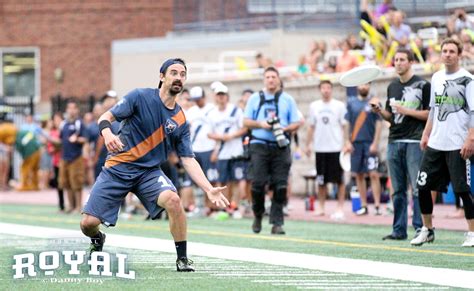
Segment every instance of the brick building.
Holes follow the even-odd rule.
[[[111,41],[115,39],[140,38],[162,36],[173,29],[173,0],[136,0],[132,1],[116,0],[0,0],[0,54],[2,69],[0,75],[0,96],[37,96],[40,101],[48,101],[51,96],[59,92],[66,96],[76,96],[81,97],[91,94],[101,94],[111,88]]]

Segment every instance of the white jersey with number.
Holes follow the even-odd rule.
[[[343,102],[333,99],[328,102],[321,100],[314,101],[310,104],[309,117],[309,123],[315,127],[313,138],[313,150],[316,152],[338,152],[342,150],[343,146],[343,125],[347,123],[345,116],[347,109]]]
[[[239,108],[232,104],[227,104],[226,108],[221,112],[216,106],[209,115],[210,122],[211,124],[212,132],[219,134],[227,134],[235,132],[239,130],[243,127],[243,111]],[[233,158],[238,157],[243,155],[243,148],[241,136],[234,139],[218,144],[219,151],[218,158],[220,160],[227,160]]]
[[[211,130],[211,126],[209,122],[209,113],[216,107],[212,104],[207,104],[201,108],[196,105],[188,109],[186,116],[187,121],[190,123],[190,129],[193,152],[204,152],[211,151],[214,149],[216,142],[213,140],[208,138],[208,134]]]
[[[474,87],[473,76],[467,71],[461,68],[456,72],[448,75],[445,70],[438,71],[433,75],[431,85],[430,107],[434,109],[433,126],[428,142],[428,146],[434,149],[442,151],[449,151],[461,149],[468,134],[470,115],[470,111],[474,110]]]

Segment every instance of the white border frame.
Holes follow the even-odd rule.
[[[33,100],[36,104],[40,101],[41,91],[41,75],[40,48],[38,47],[0,47],[0,92],[3,92],[3,53],[24,53],[33,52],[35,55],[35,83],[34,96]],[[26,97],[24,96],[3,96],[8,98],[17,97]]]

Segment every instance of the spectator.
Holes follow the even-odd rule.
[[[350,122],[350,135],[347,134],[348,139],[344,151],[351,153],[351,170],[355,177],[357,187],[360,194],[361,204],[362,207],[356,212],[356,215],[368,215],[367,198],[367,186],[365,176],[369,172],[370,181],[375,203],[375,215],[381,215],[380,204],[381,188],[380,179],[378,171],[378,149],[382,124],[380,117],[377,114],[370,112],[369,97],[370,84],[358,85],[358,96],[349,100],[348,99],[346,119]]]
[[[333,99],[332,95],[333,89],[332,83],[328,80],[322,80],[319,85],[322,99],[311,103],[309,113],[309,125],[307,134],[305,151],[308,158],[312,152],[315,154],[318,190],[319,208],[316,213],[317,217],[325,215],[325,202],[327,194],[327,183],[333,183],[338,186],[338,210],[331,216],[335,219],[344,219],[344,214],[343,209],[345,194],[345,190],[343,178],[343,171],[339,162],[339,157],[344,145],[343,133],[345,132],[344,128],[348,126],[345,116],[347,110],[345,106],[341,101]],[[312,150],[310,147],[312,143]]]
[[[464,29],[474,29],[474,21],[471,17],[467,15],[465,10],[463,9],[456,9],[453,14],[449,17],[447,21],[446,26],[448,30],[448,33],[451,37],[453,34],[457,34],[460,32]]]
[[[80,213],[82,206],[82,190],[84,182],[85,170],[82,155],[83,146],[88,140],[87,135],[87,131],[83,122],[79,116],[79,107],[77,102],[71,99],[67,103],[66,110],[67,118],[63,123],[61,127],[60,134],[63,150],[60,164],[59,187],[67,191],[69,203],[69,208],[66,213],[76,212],[74,213]]]
[[[397,41],[401,47],[409,48],[409,43],[411,31],[411,27],[404,23],[403,24],[404,18],[404,13],[401,11],[395,11],[393,15],[392,24],[390,29],[390,33],[389,40],[392,41]]]
[[[17,189],[19,191],[35,191],[39,190],[39,180],[38,175],[41,153],[41,146],[35,134],[31,131],[27,129],[26,130],[22,129],[18,130],[14,124],[10,122],[2,122],[0,125],[0,143],[10,147],[14,145],[16,149],[20,154],[23,160],[20,171],[20,183]]]
[[[342,51],[342,55],[337,59],[336,72],[340,73],[348,71],[358,66],[359,64],[356,56],[351,54],[349,50],[350,50],[350,44],[349,40],[345,39],[341,44]],[[355,96],[357,93],[357,88],[355,87],[347,87],[346,90],[346,96],[349,97]]]
[[[358,66],[359,64],[356,56],[355,56],[350,53],[350,44],[349,40],[345,39],[347,40],[342,41],[341,46],[342,50],[342,54],[337,60],[336,72],[342,73],[350,70]]]
[[[473,40],[472,40],[470,35],[465,31],[467,30],[463,30],[460,34],[460,39],[462,43],[463,47],[461,58],[461,63],[466,63],[470,62],[474,60],[474,49]]]
[[[52,127],[49,133],[50,138],[46,146],[48,153],[51,155],[52,159],[53,173],[54,175],[49,185],[57,190],[58,196],[58,204],[60,213],[65,211],[64,197],[63,190],[60,186],[58,182],[59,178],[59,167],[62,154],[61,148],[60,129],[63,119],[62,114],[58,112],[54,114],[52,119],[53,123]]]
[[[196,103],[196,105],[190,108],[187,112],[187,120],[190,124],[191,142],[193,151],[196,159],[200,165],[208,180],[212,183],[216,183],[218,176],[217,168],[215,163],[211,162],[211,155],[216,145],[216,142],[208,137],[208,135],[211,130],[211,126],[209,120],[209,113],[214,109],[215,105],[207,102],[205,92],[202,87],[197,86],[190,89],[190,100]],[[189,175],[186,174],[186,179],[190,181]],[[200,213],[201,209],[196,209],[196,213]],[[208,204],[211,210],[214,205]],[[220,86],[216,82],[215,86]],[[202,204],[200,200],[198,204]]]
[[[216,95],[216,107],[210,112],[209,116],[211,127],[211,131],[208,135],[208,137],[217,141],[216,146],[211,157],[211,162],[217,162],[218,178],[219,186],[227,185],[225,194],[231,202],[230,211],[234,218],[241,218],[242,215],[238,208],[240,203],[241,198],[245,195],[246,187],[245,166],[241,158],[243,154],[242,136],[247,133],[247,129],[242,126],[243,111],[235,105],[229,103],[228,87],[224,86],[218,86],[214,91]],[[235,186],[238,186],[238,192],[234,191]]]
[[[297,74],[301,76],[303,76],[307,75],[311,72],[311,68],[309,64],[305,55],[301,55],[298,62],[297,70]]]
[[[382,238],[392,240],[403,240],[407,238],[407,224],[408,216],[407,211],[408,201],[407,176],[412,190],[413,208],[412,224],[417,234],[422,226],[416,182],[419,168],[423,154],[419,145],[429,110],[430,83],[413,73],[411,66],[414,60],[413,52],[400,47],[394,57],[394,65],[399,78],[391,82],[387,90],[387,100],[385,109],[381,109],[375,97],[371,104],[373,111],[379,114],[384,119],[390,122],[389,142],[387,156],[391,184],[393,188],[393,193],[392,197],[394,214],[392,233]]]
[[[266,57],[261,53],[258,53],[255,57],[257,67],[263,69],[264,69],[272,65],[273,63],[271,59]]]

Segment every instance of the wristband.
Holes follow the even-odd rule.
[[[99,132],[102,137],[102,131],[106,128],[111,128],[111,123],[107,120],[103,120],[99,122]]]

